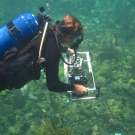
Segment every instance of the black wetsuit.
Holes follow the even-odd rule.
[[[52,91],[59,92],[65,92],[70,90],[70,91],[74,89],[74,85],[64,83],[60,81],[58,75],[59,69],[60,53],[59,53],[57,44],[55,38],[51,37],[49,37],[46,42],[44,47],[42,55],[46,60],[46,69],[45,67],[46,73],[46,81],[48,89]],[[68,51],[67,50],[67,48],[65,48],[61,47],[61,51],[64,52]]]
[[[71,91],[74,89],[74,85],[64,83],[60,81],[58,76],[59,70],[60,52],[59,54],[58,47],[54,34],[48,34],[44,43],[42,51],[42,57],[44,57],[46,61],[46,65],[45,69],[46,79],[47,86],[50,91],[58,92],[62,92]],[[26,53],[33,52],[37,53],[39,52],[39,48],[42,36],[42,34],[40,34],[32,40],[28,45],[21,50],[18,49],[18,50],[20,53],[20,55],[22,55]],[[61,47],[61,51],[64,52],[68,51],[67,50],[67,48],[65,48]],[[3,82],[1,88],[2,89],[4,89],[8,86],[3,86]],[[2,81],[2,76],[1,79]],[[1,81],[0,82],[1,85]]]

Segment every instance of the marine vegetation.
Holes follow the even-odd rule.
[[[74,135],[72,130],[68,127],[64,126],[66,127],[63,127],[61,122],[60,120],[58,124],[53,124],[50,118],[44,118],[42,121],[41,125],[37,124],[37,123],[33,126],[33,130],[36,135]]]
[[[12,20],[22,13],[29,12],[35,14],[39,13],[38,6],[45,6],[46,12],[52,19],[52,24],[54,24],[56,20],[61,20],[64,15],[69,14],[73,15],[80,20],[84,28],[84,40],[80,45],[78,51],[89,51],[92,55],[92,67],[96,83],[100,88],[100,95],[98,99],[94,100],[89,100],[74,102],[70,102],[66,93],[57,93],[48,91],[46,83],[44,71],[42,71],[40,80],[35,82],[33,81],[24,86],[23,88],[11,91],[7,90],[0,93],[0,135],[135,135],[135,0],[56,0],[51,0],[47,1],[43,0],[1,0],[0,9],[0,27],[4,26],[9,20]],[[60,80],[63,81],[63,63],[61,60],[59,70]],[[86,76],[88,72],[85,70]]]

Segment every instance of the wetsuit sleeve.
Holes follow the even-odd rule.
[[[50,91],[61,92],[72,91],[74,89],[74,85],[64,83],[59,80],[58,73],[59,69],[60,53],[58,51],[57,45],[55,39],[53,37],[49,37],[49,39],[45,42],[45,46],[43,50],[43,56],[46,60],[46,69],[45,67],[46,73],[46,80],[47,86]]]

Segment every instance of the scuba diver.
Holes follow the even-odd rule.
[[[51,20],[48,16],[44,16],[39,14],[35,16],[34,14],[27,13],[20,16],[16,19],[7,23],[4,27],[0,29],[0,62],[1,60],[0,68],[0,91],[7,89],[12,90],[13,88],[17,89],[22,87],[26,84],[32,80],[38,80],[40,77],[40,73],[41,69],[44,69],[46,76],[46,82],[47,86],[50,91],[58,92],[62,92],[73,91],[76,95],[80,95],[86,93],[88,89],[84,86],[79,84],[67,84],[60,81],[58,76],[59,72],[59,62],[62,57],[61,52],[72,54],[76,54],[76,50],[83,39],[83,27],[78,19],[71,15],[67,15],[63,17],[62,21],[56,21],[56,23],[53,27],[49,22],[46,29],[46,33],[44,38],[45,24]],[[41,50],[40,52],[41,41],[43,41]],[[7,42],[5,37],[2,39],[3,35],[7,37]],[[40,57],[38,56],[41,52]]]

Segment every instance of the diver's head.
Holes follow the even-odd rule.
[[[83,28],[79,20],[73,16],[71,15],[66,15],[61,22],[57,22],[55,26],[55,29],[58,34],[58,37],[61,44],[67,47],[69,47],[73,49],[77,49],[80,43],[82,42],[83,38]]]

